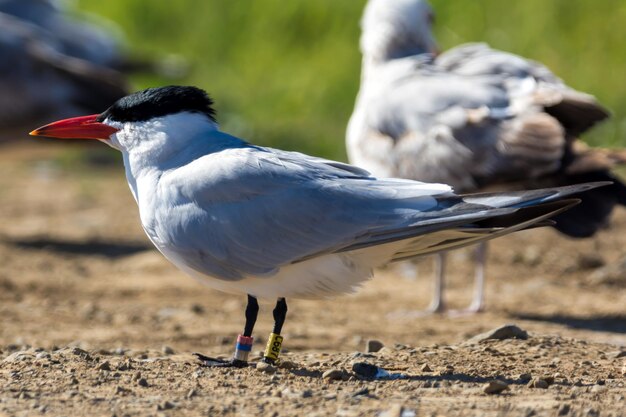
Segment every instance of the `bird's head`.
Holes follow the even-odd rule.
[[[363,54],[375,63],[385,62],[389,60],[424,53],[438,54],[439,49],[432,33],[432,27],[434,23],[434,12],[427,0],[370,0],[367,5],[361,22],[362,34],[360,43]]]
[[[131,152],[137,149],[153,153],[157,150],[164,152],[184,146],[183,141],[189,140],[207,129],[217,129],[212,101],[205,91],[195,87],[185,86],[168,86],[146,89],[121,98],[106,110],[99,114],[66,119],[51,123],[30,132],[31,135],[70,139],[95,139],[100,140],[115,148],[124,152]]]

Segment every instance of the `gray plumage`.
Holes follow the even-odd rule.
[[[22,136],[35,125],[48,120],[83,113],[94,113],[128,93],[125,77],[116,70],[81,57],[66,54],[59,39],[52,33],[36,24],[9,14],[0,12],[0,93],[0,129],[2,138],[7,139]]]
[[[77,12],[71,13],[63,6],[62,2],[54,0],[0,0],[0,12],[7,14],[35,26],[45,34],[50,46],[57,52],[64,55],[82,59],[93,64],[113,69],[123,69],[128,58],[123,43],[123,35],[117,26],[111,22],[92,14]]]
[[[425,0],[369,0],[362,21],[361,50],[363,54],[361,85],[347,131],[346,143],[350,162],[367,169],[377,176],[389,176],[450,184],[459,192],[473,191],[489,186],[523,188],[531,186],[564,185],[593,180],[610,180],[617,184],[588,195],[581,205],[556,219],[556,229],[571,236],[589,236],[602,227],[615,204],[626,204],[626,187],[608,172],[614,164],[626,162],[626,153],[589,149],[577,139],[579,135],[609,116],[609,112],[592,96],[572,89],[542,64],[506,52],[495,50],[484,44],[466,44],[440,54],[432,35],[433,11]],[[482,265],[478,273],[482,282]]]

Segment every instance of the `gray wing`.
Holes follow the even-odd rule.
[[[399,77],[381,89],[369,89],[369,85],[362,85],[362,90],[369,93],[360,95],[348,129],[348,152],[352,163],[369,169],[376,175],[400,177],[430,182],[440,181],[451,184],[458,190],[472,190],[478,186],[478,179],[497,174],[501,167],[511,166],[510,161],[497,149],[505,126],[514,118],[516,110],[508,89],[502,77],[484,76],[467,77],[431,68],[418,67],[410,76]],[[378,80],[371,79],[364,82],[383,84]]]
[[[545,108],[547,112],[556,118],[571,135],[575,136],[587,130],[597,123],[609,117],[610,113],[591,95],[577,91],[566,84],[544,65],[536,61],[524,58],[514,54],[494,49],[482,43],[460,45],[436,57],[435,65],[447,71],[462,75],[472,76],[481,75],[496,75],[505,76],[507,81],[513,85],[518,84],[524,80],[529,78],[535,81],[534,92],[535,100]],[[525,94],[522,90],[519,94]]]
[[[394,77],[390,82],[379,79],[388,76],[385,70],[374,72],[364,79],[348,130],[347,143],[351,162],[369,169],[375,174],[449,183],[461,191],[472,190],[485,185],[536,178],[559,170],[573,133],[598,120],[594,115],[586,122],[573,126],[570,120],[581,110],[598,104],[593,99],[566,87],[543,66],[479,45],[466,49],[459,49],[440,65],[436,61],[415,66],[410,74]],[[471,74],[460,73],[465,64],[473,70]],[[486,54],[492,61],[482,59]]]
[[[539,81],[564,86],[563,81],[555,75],[545,66],[539,62],[523,58],[515,54],[493,49],[484,43],[470,43],[457,46],[437,56],[435,60],[435,65],[447,71],[463,75],[482,75],[505,74],[510,77],[523,78],[532,77]]]
[[[251,147],[227,150],[203,157],[191,164],[163,177],[160,186],[160,200],[174,202],[175,208],[164,213],[155,230],[156,240],[166,242],[190,268],[222,279],[237,280],[248,274],[260,276],[273,274],[282,266],[323,254],[395,240],[470,223],[475,220],[508,213],[516,209],[501,209],[474,203],[466,204],[449,192],[450,188],[440,184],[424,184],[406,180],[378,179],[363,175],[361,170],[340,164],[303,156],[298,154]]]

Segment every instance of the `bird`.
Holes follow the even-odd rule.
[[[215,289],[247,296],[244,332],[238,336],[233,359],[223,360],[196,354],[205,366],[246,366],[253,341],[252,334],[259,310],[258,298],[277,300],[273,311],[274,327],[267,344],[263,360],[272,364],[278,360],[283,340],[281,333],[287,314],[287,298],[321,299],[352,292],[372,276],[373,268],[395,261],[498,237],[519,230],[547,224],[550,217],[572,207],[578,201],[566,197],[607,184],[602,182],[539,190],[480,194],[463,196],[455,194],[449,185],[390,178],[375,178],[363,169],[343,163],[298,153],[258,146],[219,130],[212,100],[204,90],[191,86],[164,86],[138,91],[117,101],[102,113],[61,120],[33,130],[30,135],[72,139],[95,139],[121,151],[129,187],[138,205],[140,221],[147,236],[158,250],[178,268]]]
[[[68,11],[56,0],[0,0],[0,92],[0,140],[10,140],[20,136],[27,128],[51,119],[67,117],[75,114],[96,112],[130,93],[129,74],[139,71],[159,73],[163,75],[173,75],[176,70],[173,60],[170,68],[173,72],[164,74],[165,61],[153,61],[137,59],[128,55],[123,48],[121,34],[116,26],[100,19],[82,14],[70,18]]]
[[[11,139],[21,134],[29,126],[42,123],[52,118],[60,118],[83,112],[93,112],[128,94],[130,90],[125,76],[117,70],[91,62],[85,59],[68,55],[54,47],[54,38],[50,37],[48,32],[33,24],[9,14],[0,12],[0,25],[3,29],[0,33],[0,108],[0,128],[3,139]]]
[[[434,11],[426,0],[369,0],[361,21],[360,47],[362,54],[361,84],[346,132],[346,146],[350,163],[368,170],[377,176],[391,176],[429,182],[442,182],[452,185],[457,192],[475,192],[486,188],[504,190],[563,185],[589,181],[612,181],[613,185],[590,192],[580,205],[556,217],[554,228],[569,237],[589,237],[605,226],[615,205],[626,205],[626,186],[609,171],[616,165],[626,162],[626,150],[591,149],[578,139],[580,135],[609,116],[609,112],[592,96],[569,87],[543,64],[478,43],[461,45],[441,53],[433,34]],[[484,310],[486,244],[480,244],[476,252],[475,289],[471,304],[461,313],[474,313]],[[440,313],[446,310],[443,295],[446,260],[444,252],[437,256],[434,298],[425,313]]]
[[[159,63],[133,57],[126,51],[124,34],[116,24],[97,15],[80,11],[69,11],[65,2],[57,0],[0,0],[0,12],[12,16],[37,28],[44,33],[49,42],[50,47],[60,54],[85,60],[93,64],[126,73],[137,71],[154,71],[159,69]]]

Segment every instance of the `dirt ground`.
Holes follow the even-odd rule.
[[[487,289],[487,312],[472,316],[421,316],[416,313],[427,305],[431,295],[432,259],[418,262],[419,280],[400,266],[381,271],[358,294],[325,301],[289,301],[282,369],[210,369],[199,366],[191,352],[228,356],[243,325],[244,298],[215,292],[182,274],[151,248],[140,227],[137,212],[120,167],[97,163],[73,167],[76,149],[43,142],[35,146],[29,143],[0,147],[0,405],[0,416],[148,415],[387,416],[626,416],[626,211],[618,209],[609,228],[592,239],[577,241],[562,238],[551,230],[533,230],[500,239],[490,246]],[[463,307],[471,296],[471,251],[452,253],[447,297],[451,307]],[[472,336],[510,322],[529,332],[529,338],[469,342]],[[261,305],[253,355],[257,360],[272,323],[270,303]],[[485,386],[496,379],[508,387],[500,394],[485,394]],[[368,339],[377,339],[385,345],[378,353],[364,353]]]

